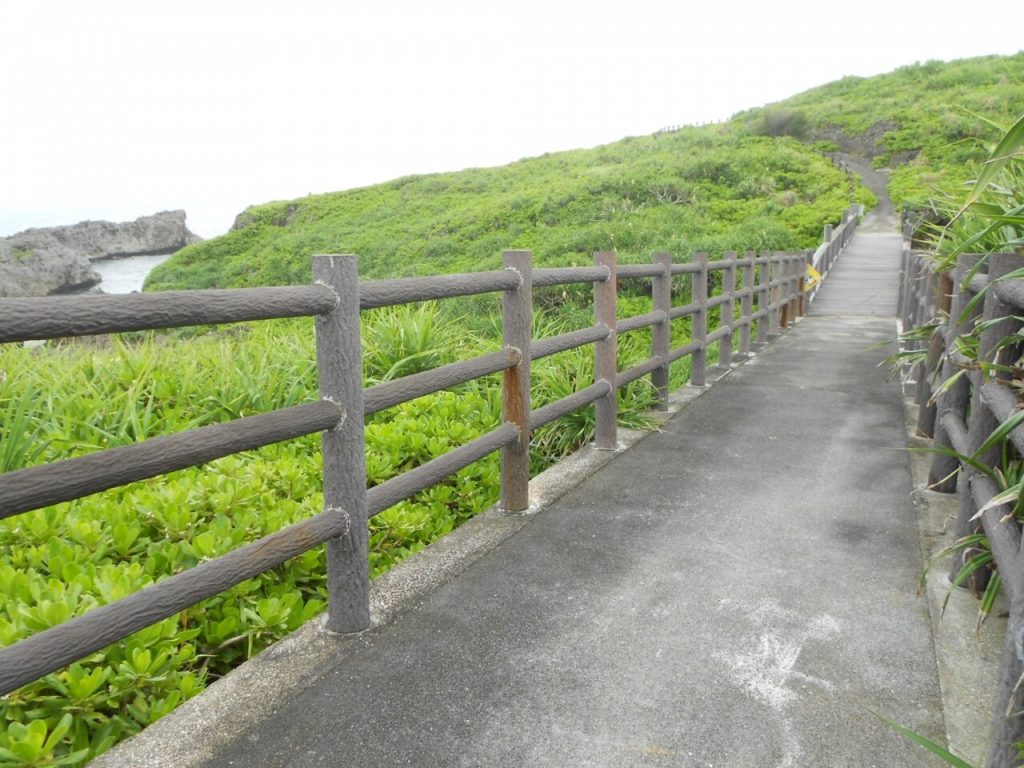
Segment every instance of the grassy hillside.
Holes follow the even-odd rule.
[[[629,139],[593,149],[558,153],[493,168],[405,178],[366,188],[256,206],[241,214],[235,231],[182,251],[154,273],[149,288],[215,287],[308,282],[314,252],[360,253],[362,274],[377,277],[497,267],[502,248],[532,248],[540,264],[590,263],[594,249],[616,249],[623,260],[647,260],[652,250],[672,250],[680,259],[695,251],[808,248],[851,201],[872,201],[821,153],[841,146],[888,163],[903,162],[893,180],[921,193],[929,173],[951,183],[971,177],[985,125],[955,108],[958,102],[998,120],[1021,109],[1022,56],[906,68],[880,78],[842,80],[723,124]],[[322,510],[320,463],[316,437],[307,437],[0,521],[0,644],[7,645]],[[55,344],[36,349],[0,344],[0,472],[316,399],[312,322],[304,319],[152,335]],[[318,548],[0,699],[0,765],[79,765],[157,718],[321,609],[325,596],[324,553]],[[367,384],[490,351],[499,345],[496,297],[470,310],[456,302],[377,310],[363,315],[364,379]],[[373,415],[366,427],[368,482],[375,485],[489,430],[501,419],[495,376]],[[372,520],[370,566],[375,576],[491,504],[498,493],[498,459],[492,455]],[[533,405],[542,406],[593,382],[593,359],[588,349],[537,360],[533,368]],[[532,434],[531,470],[537,472],[591,437],[594,411],[586,408]],[[592,323],[592,309],[569,294],[539,304],[536,331],[546,336]],[[642,380],[620,395],[620,418],[639,424],[652,393]],[[618,339],[620,370],[647,357],[651,333],[644,330]],[[622,315],[650,311],[650,298],[640,290],[620,294]],[[688,379],[688,359],[671,367],[673,386]],[[673,347],[688,339],[688,321],[673,323]]]
[[[589,263],[595,250],[617,249],[623,259],[647,259],[652,250],[670,250],[683,257],[695,250],[799,248],[815,245],[825,223],[832,222],[851,199],[846,177],[825,158],[799,141],[746,135],[731,124],[632,138],[597,148],[545,155],[500,167],[404,178],[365,188],[252,207],[239,217],[237,228],[226,235],[185,249],[153,273],[148,288],[218,287],[309,281],[311,253],[343,252],[360,254],[362,275],[376,277],[492,268],[498,266],[502,249],[532,248],[538,264]],[[870,203],[870,193],[858,188],[856,200]]]
[[[857,185],[854,189],[821,153],[841,149],[893,168],[890,189],[895,202],[925,205],[939,187],[950,191],[973,177],[997,131],[988,121],[1006,126],[1024,110],[1024,55],[917,64],[871,78],[850,77],[737,116],[727,123],[627,139],[597,148],[549,154],[499,167],[403,178],[365,188],[255,206],[245,211],[229,234],[185,249],[153,273],[147,287],[153,290],[308,282],[310,254],[321,252],[359,253],[362,275],[375,277],[494,268],[502,248],[531,248],[539,265],[588,263],[594,250],[616,249],[624,261],[646,259],[651,250],[669,250],[683,258],[698,250],[784,249],[813,246],[826,222],[834,221],[851,199],[871,205],[871,194]]]
[[[754,132],[798,136],[827,150],[838,149],[873,160],[875,167],[891,167],[890,193],[897,205],[908,203],[915,207],[926,205],[938,190],[951,191],[977,175],[978,166],[988,155],[987,147],[1003,133],[989,121],[1005,129],[1024,112],[1024,52],[1011,56],[989,56],[944,63],[935,61],[903,67],[893,72],[869,78],[849,77],[808,91],[781,102],[738,115],[733,121],[743,122]]]

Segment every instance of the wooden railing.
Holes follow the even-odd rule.
[[[927,359],[915,366],[916,396],[919,407],[918,433],[932,439],[936,451],[929,469],[929,489],[958,495],[956,540],[981,532],[987,537],[996,568],[995,572],[975,572],[972,586],[983,589],[988,578],[999,578],[1007,596],[1010,610],[987,766],[1018,766],[1016,744],[1024,740],[1021,680],[1024,673],[1024,557],[1021,521],[1013,515],[1016,502],[992,503],[1008,481],[1003,464],[1007,456],[1024,456],[1024,425],[1012,429],[1001,439],[990,439],[1001,424],[1010,427],[1021,410],[1017,382],[1023,348],[1018,334],[1024,333],[1024,280],[1005,277],[1024,267],[1024,254],[960,255],[952,275],[937,271],[932,260],[910,250],[909,241],[904,247],[899,311],[905,333],[939,321],[929,339],[910,343],[921,351],[928,349]],[[949,578],[955,580],[964,562],[963,550],[954,557]],[[965,354],[969,346],[961,342],[969,338],[977,341],[977,356]]]
[[[615,253],[596,253],[593,267],[534,269],[529,251],[507,251],[502,271],[359,282],[355,256],[315,256],[313,262],[314,285],[244,289],[179,291],[146,294],[0,299],[0,343],[299,316],[315,316],[320,400],[0,475],[0,519],[301,435],[322,432],[324,512],[0,650],[0,694],[6,693],[316,546],[327,542],[328,629],[356,633],[369,625],[368,519],[492,452],[502,451],[501,506],[512,513],[528,509],[529,432],[582,407],[596,404],[596,447],[616,449],[616,391],[649,374],[661,409],[667,409],[670,363],[691,356],[690,383],[706,384],[708,348],[718,341],[718,365],[731,365],[734,343],[742,355],[803,313],[807,253],[729,254],[715,262],[698,253],[690,263],[674,263],[669,253],[655,253],[652,264],[617,265]],[[503,345],[499,351],[363,389],[359,312],[364,309],[492,292],[502,293]],[[409,400],[496,372],[503,372],[503,424],[493,431],[367,491],[364,446],[364,416]],[[592,283],[596,322],[591,326],[548,338],[531,339],[533,287]],[[595,345],[595,382],[556,402],[530,410],[530,361],[588,344]],[[651,279],[652,311],[635,317],[616,317],[617,280],[622,277]],[[616,370],[616,336],[645,327],[652,328],[651,357],[627,370]],[[691,317],[691,340],[671,349],[670,322]],[[672,279],[688,274],[691,302],[673,306]],[[721,291],[713,295],[709,274],[722,272]],[[708,328],[710,308],[721,307],[718,328]]]

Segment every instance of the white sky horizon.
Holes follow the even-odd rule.
[[[1023,48],[1018,24],[992,22],[1022,17],[1016,0],[991,0],[981,15],[948,2],[865,0],[842,19],[827,25],[816,2],[781,2],[740,9],[731,3],[691,6],[676,0],[638,0],[623,10],[592,3],[523,0],[511,6],[442,0],[429,4],[384,1],[373,6],[296,0],[286,11],[264,0],[180,0],[174,5],[108,0],[82,4],[61,0],[6,0],[0,7],[0,73],[0,237],[31,227],[70,224],[86,219],[124,221],[168,209],[186,209],[190,229],[207,239],[227,231],[237,214],[252,204],[365,186],[401,176],[498,165],[549,152],[596,146],[673,125],[714,122],[849,75],[870,76],[918,62],[1015,53]]]

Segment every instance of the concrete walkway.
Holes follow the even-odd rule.
[[[451,579],[406,606],[396,619],[340,644],[286,696],[262,701],[273,715],[248,724],[206,748],[206,766],[748,766],[757,768],[811,766],[927,766],[941,763],[872,717],[871,709],[942,742],[943,724],[927,606],[915,595],[922,562],[911,491],[901,390],[878,365],[887,352],[871,346],[893,337],[899,246],[895,236],[859,236],[823,287],[811,315],[643,439]]]

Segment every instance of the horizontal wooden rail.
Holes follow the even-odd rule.
[[[629,278],[656,277],[663,277],[665,274],[665,268],[659,264],[625,264],[617,266],[617,276]]]
[[[325,314],[334,309],[339,298],[331,288],[321,285],[175,291],[155,293],[107,294],[0,299],[0,342],[12,342],[225,323]]]
[[[1004,519],[1013,512],[1009,504],[1004,504],[987,510],[982,516],[982,523],[1000,571],[1003,577],[1002,582],[1011,599],[1020,598],[1017,594],[1024,579],[1024,569],[1021,562],[1021,534],[1019,526],[1005,524]],[[977,510],[987,505],[1001,490],[992,479],[984,475],[978,474],[972,476],[970,480],[972,499]]]
[[[733,295],[729,293],[724,293],[707,300],[705,304],[706,308],[710,309],[733,301]]]
[[[711,343],[727,336],[731,334],[732,329],[729,325],[724,325],[706,336],[706,344],[711,344]]]
[[[703,349],[705,344],[702,340],[695,340],[672,350],[668,353],[668,362],[674,362],[686,356]]]
[[[535,430],[574,411],[591,404],[600,398],[608,395],[612,390],[611,384],[605,380],[600,380],[595,383],[555,402],[531,411],[529,419],[530,430]]]
[[[674,275],[687,274],[692,274],[700,272],[703,268],[701,264],[693,262],[685,262],[687,263],[673,264],[671,268],[671,273]]]
[[[672,264],[669,253],[655,254],[651,264],[617,265],[614,252],[595,253],[595,266],[533,270],[530,252],[510,251],[503,254],[504,270],[359,282],[354,256],[316,256],[313,265],[316,282],[310,286],[0,300],[0,342],[310,315],[316,316],[317,360],[322,398],[318,401],[0,475],[0,518],[53,504],[301,435],[322,431],[325,512],[0,651],[0,688],[7,692],[326,541],[330,630],[356,632],[369,625],[368,535],[363,521],[498,450],[502,453],[502,506],[516,512],[528,504],[528,433],[581,408],[597,403],[597,447],[616,450],[616,390],[649,374],[661,408],[666,408],[669,364],[692,354],[691,383],[704,385],[707,346],[721,339],[719,365],[728,365],[733,333],[741,328],[740,351],[748,351],[751,324],[757,321],[759,338],[783,307],[783,318],[796,310],[799,253],[707,261],[707,254],[696,254],[690,263]],[[363,389],[360,355],[360,310],[502,291],[503,349]],[[503,424],[487,434],[366,491],[363,417],[412,399],[503,371]],[[594,288],[595,325],[542,339],[531,339],[532,288],[590,282]],[[596,382],[542,408],[530,409],[530,361],[594,343]],[[619,278],[651,278],[652,312],[617,319],[615,285]],[[651,356],[623,372],[616,370],[616,336],[651,326]],[[692,316],[692,340],[669,350],[671,320]],[[672,307],[672,277],[689,274],[689,304]],[[840,227],[829,241],[828,258],[835,258],[846,229]],[[708,273],[724,270],[720,295],[709,290]],[[719,328],[708,329],[708,308],[722,305]],[[782,285],[787,291],[770,304],[771,290]],[[762,265],[760,282],[754,286],[755,265]]]
[[[668,318],[668,313],[661,310],[656,310],[649,313],[621,319],[617,320],[616,332],[620,334],[625,333],[644,328],[663,322]]]
[[[968,438],[968,429],[964,418],[960,415],[952,411],[947,411],[941,417],[941,422],[950,440],[953,449],[962,455],[970,455],[972,452],[969,447]]]
[[[434,276],[366,281],[359,284],[359,309],[378,308],[422,301],[433,300],[515,289],[521,286],[523,277],[513,270],[495,270],[495,271]]]
[[[960,254],[952,273],[938,273],[931,261],[913,251],[905,240],[902,256],[899,313],[905,333],[944,317],[944,329],[932,333],[928,343],[911,339],[905,348],[927,351],[927,357],[913,369],[918,380],[919,432],[933,437],[934,454],[929,471],[928,487],[941,492],[958,491],[959,501],[954,539],[961,541],[974,534],[983,534],[988,540],[994,572],[983,566],[970,575],[976,588],[996,577],[1008,597],[1009,616],[993,710],[987,766],[1017,765],[1018,744],[1024,739],[1024,719],[1006,714],[1020,709],[1019,681],[1024,675],[1024,658],[1020,653],[1020,639],[1024,618],[1024,555],[1021,549],[1022,529],[1012,510],[1017,501],[992,506],[992,500],[1004,491],[987,473],[1004,471],[1006,456],[1024,453],[1024,427],[1019,426],[990,446],[996,431],[1019,413],[1016,389],[1002,380],[1005,342],[1024,330],[1017,308],[1024,308],[1024,280],[1012,278],[1024,267],[1024,255],[1011,253]],[[952,557],[949,577],[955,584],[964,577],[969,553],[958,550]],[[976,342],[976,359],[969,359],[960,349],[961,338]],[[947,382],[936,399],[931,394],[931,380]]]
[[[532,360],[540,359],[554,354],[583,346],[587,344],[606,339],[610,336],[611,332],[607,326],[602,324],[562,334],[556,336],[532,340],[530,348],[530,355]]]
[[[346,533],[351,525],[348,513],[337,509],[329,509],[324,512],[269,535],[257,541],[168,578],[114,602],[96,608],[83,615],[38,633],[0,650],[0,694],[1,696],[144,628],[274,567],[330,539]]]
[[[279,410],[117,447],[66,460],[0,474],[0,519],[35,509],[78,498],[115,487],[281,441],[337,427],[345,417],[341,406],[327,399]]]
[[[987,290],[990,281],[988,273],[978,273],[972,277],[968,285],[968,289],[972,294],[977,294]]]
[[[539,268],[532,270],[532,286],[552,286],[581,283],[604,282],[609,279],[610,273],[606,267],[600,266],[592,267],[544,268]]]
[[[492,353],[474,358],[449,364],[430,370],[374,385],[364,391],[364,415],[369,415],[399,404],[491,374],[513,367],[523,358],[519,350],[509,347]]]
[[[982,385],[980,393],[982,402],[989,408],[997,422],[1002,423],[1006,422],[1020,407],[1013,392],[1004,384],[995,381]],[[1013,430],[1008,437],[1020,454],[1024,456],[1024,424]]]
[[[505,424],[483,436],[457,448],[418,467],[367,490],[367,507],[368,517],[372,517],[484,457],[519,440],[519,430],[515,425]]]
[[[665,365],[666,360],[660,357],[654,357],[636,365],[618,374],[616,378],[616,387],[621,388]]]
[[[670,308],[669,313],[668,312],[670,319],[676,319],[694,314],[702,309],[704,305],[700,302],[693,302],[691,303]]]
[[[995,290],[996,294],[1001,301],[1016,308],[1024,308],[1024,281],[1018,280],[1000,280],[995,283]]]

